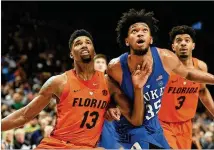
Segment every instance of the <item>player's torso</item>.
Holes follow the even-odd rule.
[[[158,120],[157,115],[161,105],[161,100],[164,90],[164,88],[168,80],[168,75],[164,69],[162,65],[162,63],[156,48],[152,47],[154,48],[151,48],[153,60],[153,70],[147,82],[144,87],[144,94],[145,112],[143,126],[152,130],[159,130],[161,127]],[[134,99],[134,91],[132,83],[131,74],[130,72],[124,64],[121,64],[123,71],[123,80],[121,86],[121,87],[124,92],[129,98],[132,102]],[[132,128],[133,128],[127,120],[123,117],[121,120],[121,124],[126,124]],[[122,63],[122,59],[121,62]]]
[[[82,144],[86,143],[88,145],[95,145],[99,137],[101,132],[104,119],[103,116],[110,98],[107,85],[104,76],[101,72],[96,72],[93,78],[95,79],[88,84],[93,84],[94,88],[90,88],[85,85],[74,75],[73,71],[68,71],[67,75],[69,76],[68,79],[69,84],[65,88],[61,97],[60,96],[60,101],[57,105],[57,119],[55,128],[52,134],[54,137],[69,141],[72,143]]]
[[[200,84],[198,83],[192,82],[183,78],[178,75],[171,73],[170,78],[166,87],[164,93],[162,100],[162,105],[161,109],[159,113],[159,119],[163,121],[170,122],[179,122],[186,121],[193,118],[195,114],[197,106],[199,93],[200,88]]]
[[[177,75],[172,75],[171,74],[170,79],[164,92],[164,95],[162,99],[162,107],[159,114],[159,119],[163,121],[170,122],[179,122],[186,121],[194,117],[197,106],[199,93],[200,88],[200,84],[193,82],[187,80]]]

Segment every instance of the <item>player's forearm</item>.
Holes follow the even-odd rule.
[[[134,98],[135,96],[134,102],[133,109],[131,117],[132,123],[133,125],[138,126],[142,125],[144,117],[143,118],[144,114],[144,105],[143,92],[141,88],[135,88],[134,91]]]
[[[210,113],[212,114],[212,115],[214,119],[214,102],[210,93],[208,89],[206,88],[202,91],[200,91],[199,97],[201,101]]]
[[[2,131],[8,130],[19,127],[23,125],[34,118],[36,116],[49,104],[51,96],[49,95],[44,95],[40,94],[35,98],[26,106],[14,112],[8,116],[6,118],[2,119],[1,123],[2,127]]]
[[[26,108],[22,108],[9,115],[3,119],[2,118],[1,125],[1,131],[4,131],[19,127],[23,125],[27,122],[27,119],[23,116],[24,110]]]
[[[210,84],[214,85],[214,75],[208,73],[195,69],[189,69],[188,73],[186,77],[186,79],[197,82],[201,83]]]
[[[198,150],[199,148],[201,150],[202,148],[201,144],[200,143],[199,139],[196,139],[196,141],[194,141],[195,144]]]

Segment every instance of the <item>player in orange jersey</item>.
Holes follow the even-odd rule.
[[[187,80],[178,75],[171,73],[170,78],[166,87],[164,93],[162,100],[162,106],[159,112],[159,119],[161,123],[162,127],[164,131],[164,134],[170,146],[175,149],[191,149],[192,137],[192,123],[191,119],[195,116],[198,101],[198,97],[204,105],[209,111],[214,118],[214,103],[212,98],[208,89],[207,89],[205,84],[201,84]],[[192,57],[192,51],[195,47],[195,32],[192,28],[185,25],[180,26],[173,27],[170,33],[170,38],[172,42],[172,48],[183,64],[188,68],[195,68],[207,72],[207,67],[206,63],[198,59]]]
[[[100,136],[104,120],[104,115],[106,111],[106,108],[110,100],[110,96],[114,92],[119,93],[119,89],[107,78],[106,78],[102,72],[95,71],[93,58],[95,54],[92,36],[86,30],[76,30],[71,36],[69,41],[70,55],[74,60],[74,68],[60,75],[54,76],[47,80],[41,89],[37,97],[36,97],[26,106],[20,109],[3,119],[1,123],[3,131],[22,126],[23,125],[32,119],[47,106],[53,96],[57,101],[57,118],[55,127],[49,138],[44,138],[38,146],[37,149],[52,149],[59,148],[63,149],[78,148],[95,148],[98,140]],[[148,63],[141,68],[138,66],[132,75],[133,84],[136,89],[136,105],[133,106],[133,110],[139,112],[139,109],[142,109],[143,98],[141,90],[148,78],[151,68]],[[139,119],[141,116],[135,113],[130,113],[127,115],[130,120]],[[118,116],[114,115],[117,120]]]

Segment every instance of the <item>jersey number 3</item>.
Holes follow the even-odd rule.
[[[93,128],[96,124],[97,121],[99,117],[99,113],[95,111],[94,111],[89,114],[89,111],[87,111],[84,113],[84,117],[80,126],[80,128],[83,128],[85,126],[89,129]],[[90,117],[92,118],[90,123],[86,123],[88,116],[92,116]]]
[[[179,96],[177,100],[179,101],[179,106],[175,106],[176,110],[180,109],[183,105],[184,102],[186,98],[185,96],[180,96],[180,98]]]

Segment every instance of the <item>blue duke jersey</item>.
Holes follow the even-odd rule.
[[[151,47],[151,49],[153,60],[153,70],[148,80],[144,87],[144,100],[145,106],[144,121],[142,126],[138,127],[132,126],[125,117],[122,115],[120,121],[106,122],[104,124],[104,129],[101,137],[100,146],[105,148],[108,142],[102,142],[102,138],[104,139],[108,133],[110,129],[112,133],[116,131],[117,135],[116,142],[114,141],[112,145],[118,145],[119,142],[124,148],[130,149],[133,145],[135,143],[139,144],[141,148],[149,148],[149,143],[157,146],[161,148],[170,148],[163,134],[163,131],[159,122],[157,114],[160,109],[161,105],[161,99],[164,92],[164,89],[168,81],[168,73],[164,69],[160,58],[157,50],[155,47]],[[125,53],[120,56],[120,61],[123,73],[123,77],[122,81],[121,88],[131,101],[135,100],[134,99],[134,91],[132,82],[131,73],[128,67],[128,53]],[[107,129],[110,125],[111,123],[115,128]],[[113,137],[108,137],[111,138]]]

